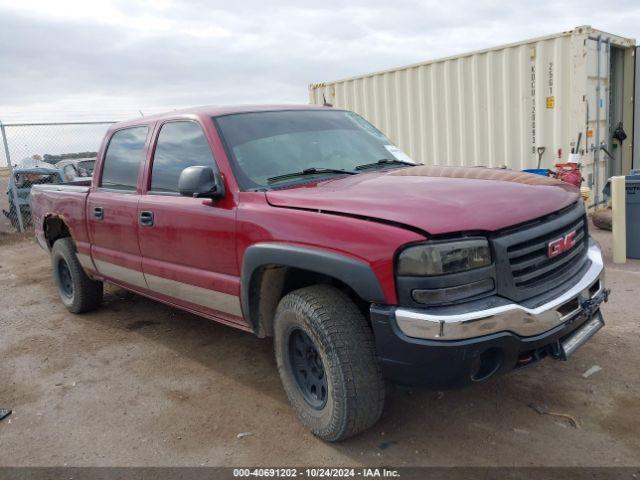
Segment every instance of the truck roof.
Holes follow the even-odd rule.
[[[143,125],[159,121],[180,118],[196,118],[213,117],[241,113],[268,111],[303,110],[319,110],[328,108],[320,105],[298,104],[278,104],[274,105],[247,105],[225,106],[202,106],[183,109],[147,116],[130,120],[114,123],[109,130],[116,130],[126,126]]]

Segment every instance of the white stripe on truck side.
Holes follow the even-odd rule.
[[[96,267],[102,275],[135,286],[142,288],[187,302],[236,316],[242,317],[242,311],[239,296],[234,295],[205,288],[141,272],[100,260],[95,260]],[[78,254],[79,261],[84,268],[92,269],[90,258],[86,255]]]
[[[239,297],[231,294],[212,290],[197,286],[149,274],[144,274],[150,289],[156,292],[182,300],[191,303],[237,316],[242,317],[242,312]]]
[[[148,286],[145,280],[142,272],[132,269],[101,260],[94,259],[94,261],[99,272],[104,276],[118,280],[128,284],[146,289]]]
[[[89,270],[94,270],[94,267],[90,257],[86,254],[76,253],[76,257],[77,257],[80,264],[84,269]]]

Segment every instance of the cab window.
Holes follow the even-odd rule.
[[[214,158],[208,142],[200,125],[191,121],[180,121],[163,124],[159,133],[152,165],[150,191],[160,193],[178,193],[178,182],[181,172],[186,168],[192,166],[208,166],[215,169]]]
[[[148,127],[144,126],[121,129],[112,135],[105,157],[101,181],[101,186],[106,188],[129,191],[135,191],[140,164],[144,159],[144,148],[148,131]]]

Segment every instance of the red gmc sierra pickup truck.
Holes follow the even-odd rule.
[[[38,243],[51,253],[53,274],[62,303],[74,314],[96,309],[101,301],[105,281],[187,311],[272,339],[283,388],[302,422],[317,436],[332,442],[348,437],[373,425],[382,413],[386,379],[402,384],[442,389],[477,383],[548,357],[564,360],[604,325],[599,306],[607,299],[601,250],[588,234],[585,208],[576,188],[551,178],[500,169],[417,165],[378,130],[355,113],[334,108],[305,106],[234,107],[230,108],[199,108],[113,124],[103,141],[90,185],[35,185],[32,194],[32,213]]]

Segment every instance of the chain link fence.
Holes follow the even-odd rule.
[[[90,177],[93,172],[93,167],[98,149],[106,131],[113,122],[67,122],[65,123],[20,123],[0,124],[0,233],[24,232],[32,228],[30,198],[31,187],[35,184],[53,184],[67,182]]]

